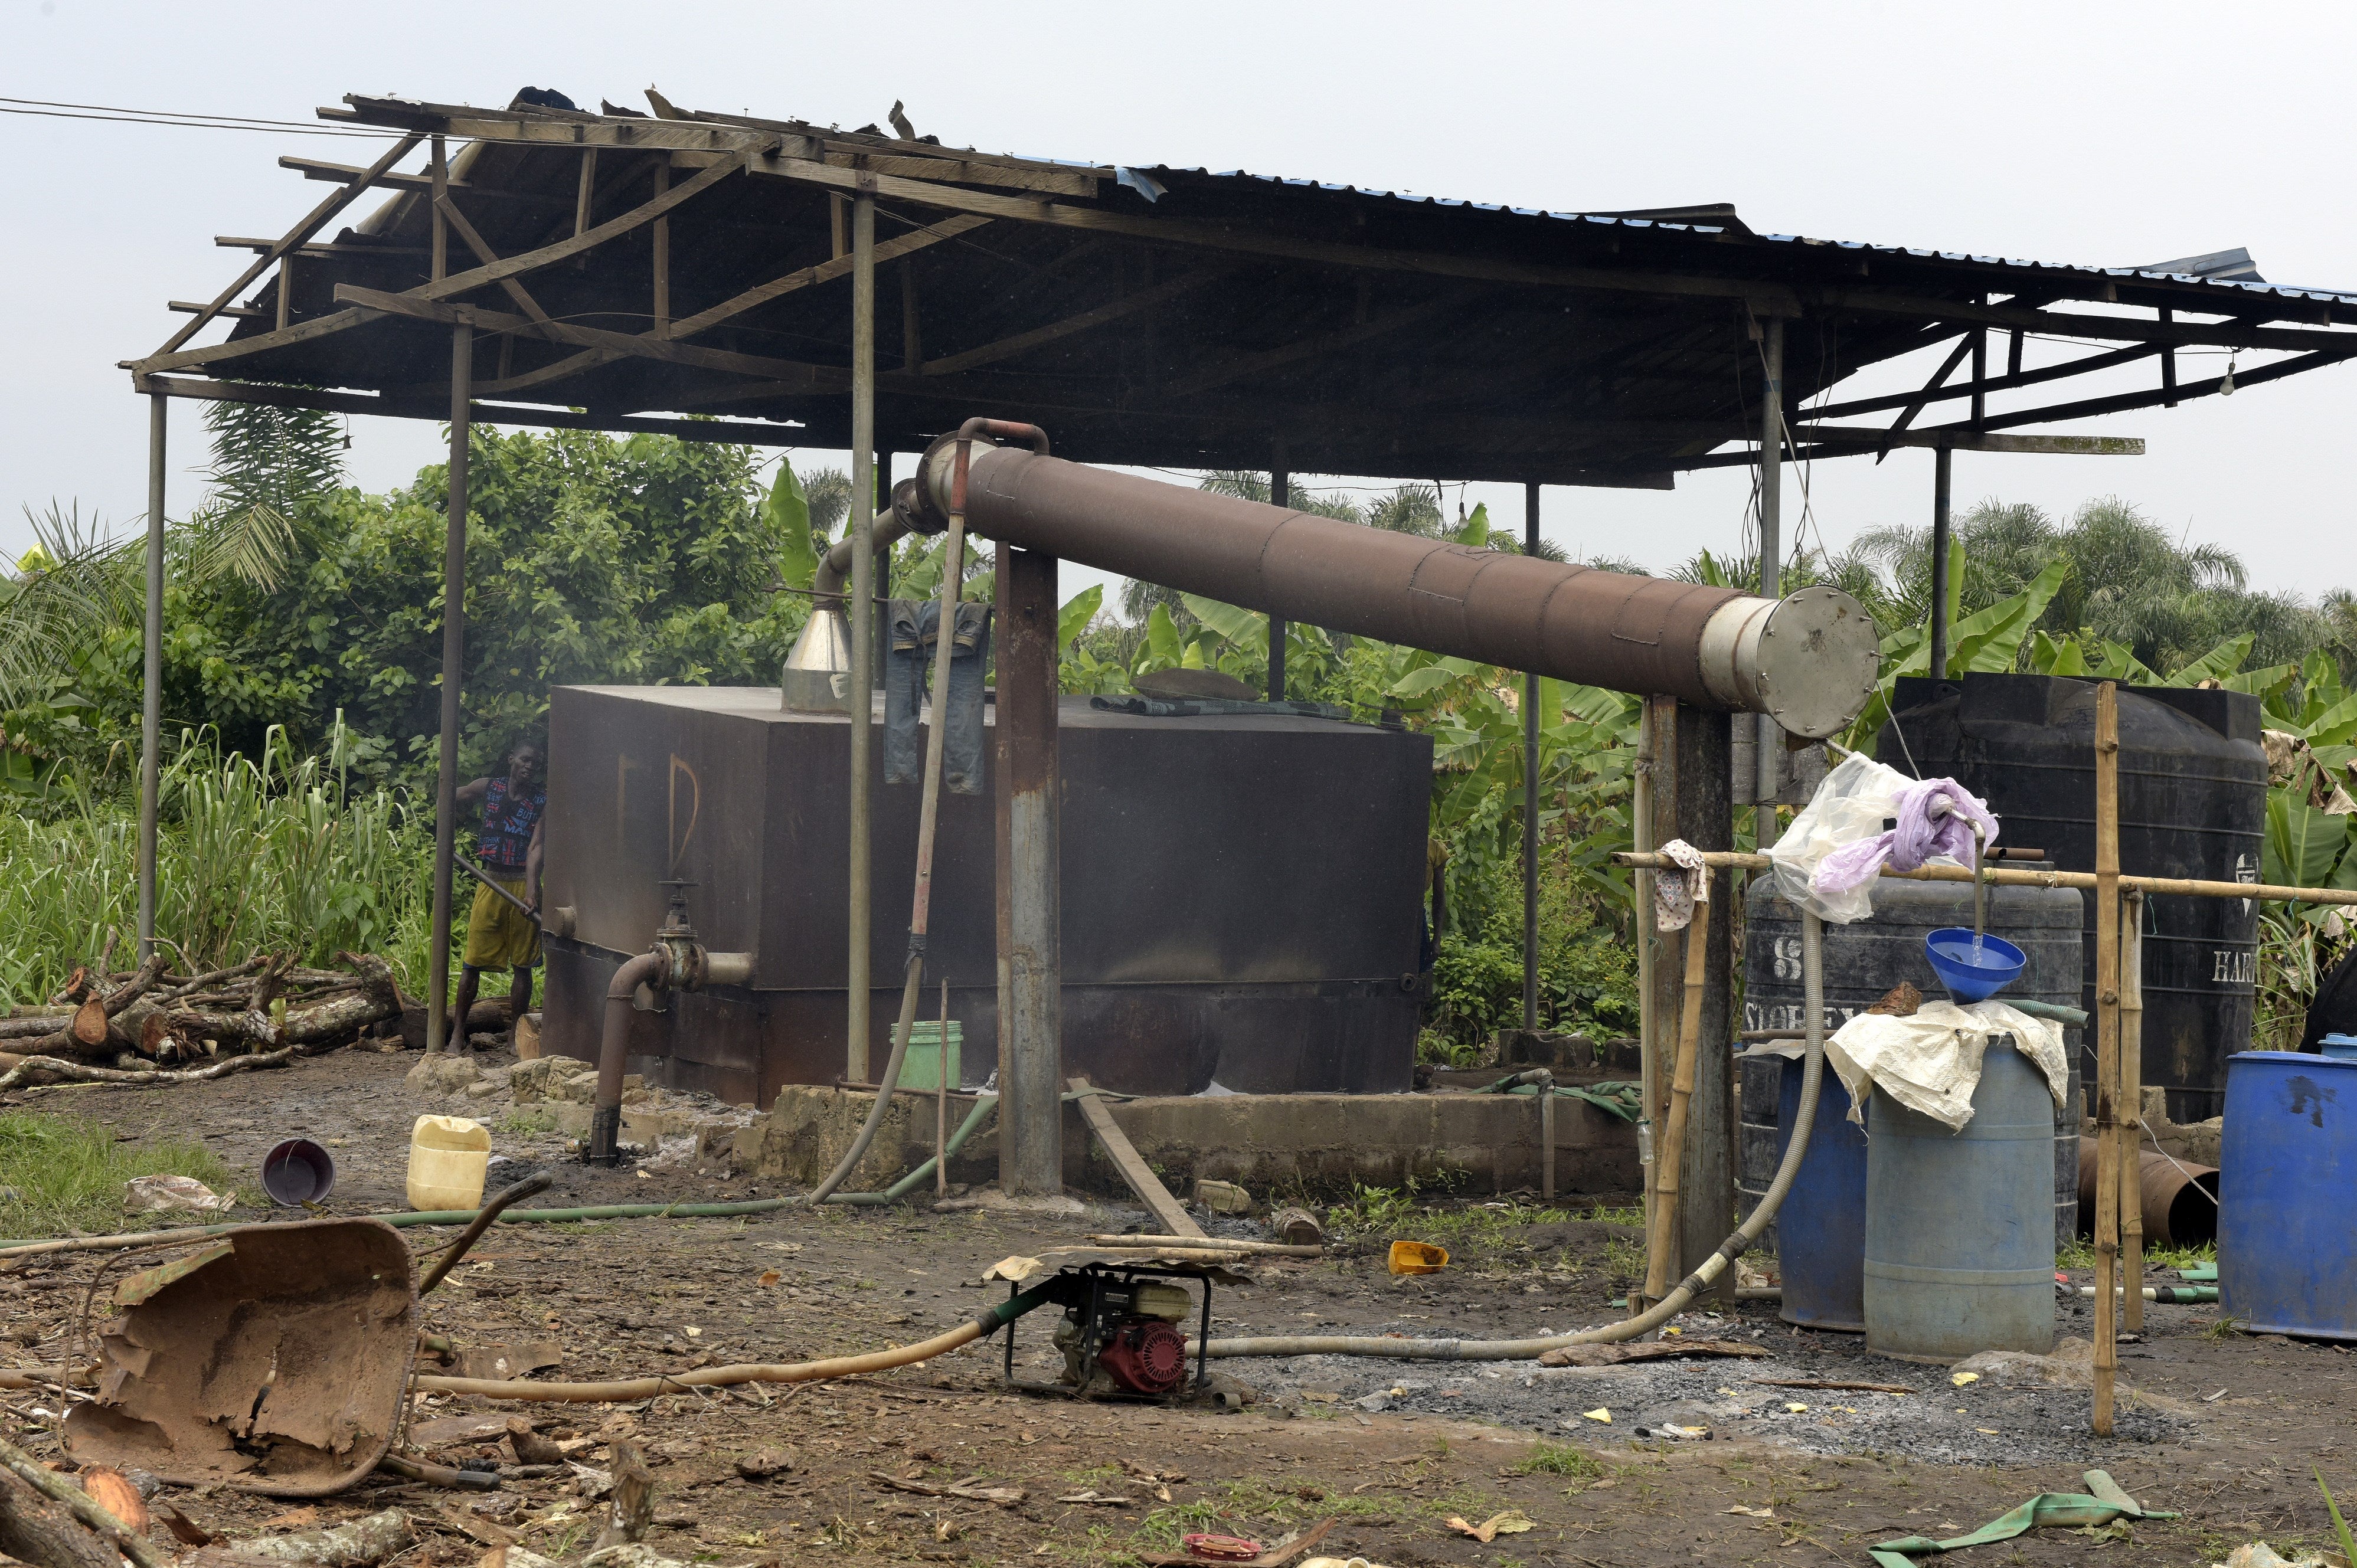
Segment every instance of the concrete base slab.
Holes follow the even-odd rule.
[[[1236,1095],[1133,1099],[1110,1102],[1114,1120],[1167,1187],[1184,1193],[1199,1179],[1233,1183],[1254,1192],[1346,1193],[1354,1186],[1448,1187],[1470,1197],[1539,1187],[1541,1177],[1538,1105],[1534,1097],[1440,1093],[1383,1095]],[[872,1094],[823,1086],[790,1085],[780,1090],[766,1120],[737,1133],[728,1154],[738,1168],[763,1177],[807,1186],[823,1179],[847,1149],[874,1102]],[[1641,1187],[1635,1127],[1586,1102],[1565,1098],[1555,1103],[1557,1195],[1632,1192]],[[878,1191],[932,1155],[935,1112],[930,1100],[898,1096],[847,1187],[854,1190]],[[1126,1188],[1088,1134],[1075,1108],[1065,1106],[1062,1131],[1064,1181],[1070,1189],[1118,1196]],[[951,1162],[950,1180],[975,1186],[996,1182],[997,1145],[995,1125],[977,1133]]]

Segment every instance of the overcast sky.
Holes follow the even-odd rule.
[[[2245,245],[2270,281],[2357,289],[2357,224],[2337,170],[2350,137],[2355,10],[2346,5],[1053,5],[981,12],[970,5],[466,4],[417,0],[392,11],[274,4],[143,5],[0,0],[0,80],[13,97],[305,120],[348,91],[498,105],[526,83],[640,106],[650,82],[680,104],[860,126],[904,98],[919,131],[989,151],[1262,172],[1566,210],[1731,200],[1756,230],[2066,262],[2136,264]],[[215,295],[244,258],[212,246],[213,234],[279,234],[323,191],[274,166],[282,153],[353,159],[353,142],[0,114],[11,332],[0,419],[0,551],[27,542],[17,504],[78,503],[120,527],[144,507],[145,411],[114,361],[153,350],[176,325],[164,301]],[[2346,432],[2357,412],[2357,367],[2337,367],[2168,411],[2148,410],[2073,428],[2147,438],[2143,458],[1958,456],[1956,499],[2031,500],[2056,513],[2116,493],[2184,534],[2241,551],[2258,586],[2305,593],[2351,582]],[[1548,489],[1544,531],[1575,554],[1620,554],[1657,567],[1738,542],[1747,481],[1725,469],[1663,492]],[[1863,528],[1929,517],[1930,453],[1822,464],[1812,484],[1815,527],[1835,550]],[[403,481],[436,455],[434,425],[377,419],[353,425],[352,476],[372,489]],[[188,403],[173,407],[174,515],[196,497],[201,426]],[[1844,397],[1918,383],[1929,367],[1906,360],[1844,383]],[[1519,489],[1473,485],[1469,496],[1519,528]],[[2072,395],[2150,384],[2148,363]],[[2222,361],[2191,358],[2184,379],[2214,375]]]

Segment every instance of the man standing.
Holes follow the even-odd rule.
[[[546,803],[543,755],[538,746],[525,740],[510,750],[506,777],[479,779],[464,785],[457,794],[460,804],[482,806],[477,850],[484,872],[506,891],[535,910],[540,907],[543,861],[542,820]],[[519,1019],[532,1007],[533,972],[540,959],[539,924],[486,887],[478,885],[469,914],[457,1004],[451,1014],[453,1038],[463,1043],[469,1037],[466,1019],[475,1001],[481,973],[486,969],[511,969],[511,1021]]]

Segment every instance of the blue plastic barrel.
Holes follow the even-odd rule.
[[[1863,1305],[1867,1350],[1904,1359],[1946,1363],[1991,1348],[2050,1353],[2054,1335],[2053,1098],[2043,1073],[1999,1036],[1986,1051],[1971,1121],[1956,1133],[1878,1092],[1869,1097]]]
[[[1849,1121],[1851,1096],[1829,1065],[1824,1071],[1809,1144],[1794,1181],[1777,1214],[1782,1320],[1809,1328],[1864,1332],[1863,1274],[1867,1154],[1865,1128]],[[1783,1064],[1776,1148],[1780,1169],[1799,1111],[1805,1064],[1789,1060]]]
[[[2250,1331],[2357,1340],[2357,1063],[2300,1053],[2248,1051],[2229,1058],[2221,1162],[2218,1247],[2222,1311]]]

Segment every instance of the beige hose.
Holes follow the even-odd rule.
[[[466,1394],[505,1400],[577,1402],[623,1402],[703,1387],[722,1387],[750,1383],[791,1383],[854,1377],[930,1359],[977,1339],[985,1331],[978,1322],[969,1322],[929,1340],[869,1354],[790,1364],[740,1364],[604,1382],[562,1382],[420,1375],[414,1381],[419,1391]]]
[[[1638,1316],[1597,1329],[1565,1335],[1513,1340],[1448,1339],[1417,1340],[1375,1337],[1269,1337],[1210,1340],[1206,1352],[1211,1357],[1287,1357],[1315,1355],[1354,1355],[1408,1359],[1491,1360],[1532,1359],[1550,1350],[1587,1344],[1626,1341],[1653,1330],[1675,1316],[1751,1245],[1773,1217],[1795,1179],[1810,1139],[1824,1068],[1823,937],[1820,918],[1804,909],[1802,915],[1807,1049],[1799,1108],[1787,1152],[1771,1185],[1751,1214],[1701,1265],[1655,1306]]]

